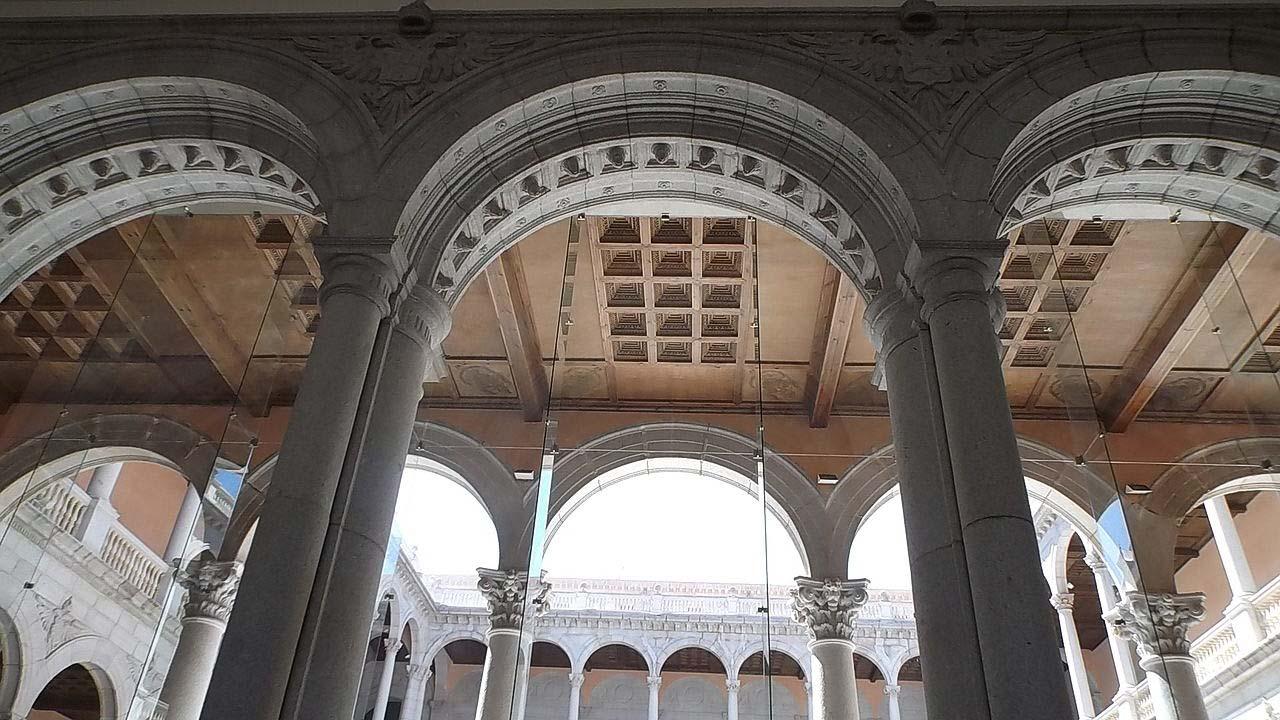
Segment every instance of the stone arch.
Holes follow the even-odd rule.
[[[107,646],[103,638],[95,636],[84,636],[65,643],[52,652],[41,665],[42,672],[30,674],[13,708],[20,713],[29,713],[43,688],[61,671],[74,665],[80,665],[88,671],[97,687],[102,720],[120,720],[126,716],[137,682],[133,678],[127,657],[117,650],[105,656],[99,646]]]
[[[714,643],[709,643],[689,638],[673,640],[656,653],[657,662],[653,666],[661,673],[663,667],[668,660],[679,651],[689,649],[695,649],[707,652],[719,662],[727,677],[733,667],[732,663],[728,661],[723,648],[717,648]]]
[[[709,459],[708,463],[727,469],[745,478],[756,477],[755,458],[760,448],[755,440],[729,430],[682,422],[659,422],[635,426],[607,433],[584,443],[561,456],[556,462],[556,482],[550,498],[549,515],[551,524],[600,476],[641,460],[659,458]],[[820,494],[806,476],[782,454],[765,448],[766,489],[772,510],[792,534],[807,570],[812,574],[825,572],[827,519]],[[525,494],[526,525],[521,536],[519,558],[528,558],[532,540],[533,505],[536,501],[536,487]]]
[[[764,650],[762,646],[754,646],[746,649],[733,661],[732,670],[732,678],[743,678],[743,670],[747,663],[757,655],[763,656]],[[770,652],[785,656],[798,666],[803,677],[807,682],[809,674],[800,658],[796,652],[796,648],[780,647],[775,641],[770,648]]]
[[[892,670],[892,675],[887,677],[892,677],[895,683],[899,683],[901,673],[904,666],[913,659],[919,659],[920,653],[918,645],[912,644],[905,649],[898,657],[894,658],[891,664]]]
[[[1280,437],[1254,437],[1223,441],[1193,451],[1184,456],[1152,482],[1152,493],[1144,498],[1143,505],[1159,515],[1179,519],[1219,488],[1246,478],[1270,474],[1274,463],[1280,459]],[[1259,479],[1258,484],[1271,484],[1266,480]]]
[[[14,708],[24,679],[24,665],[28,655],[23,636],[13,618],[0,608],[0,708]]]
[[[848,565],[850,548],[857,531],[864,519],[892,493],[896,492],[897,480],[896,460],[891,444],[872,453],[847,471],[826,503],[833,525],[832,534],[827,544],[830,555],[827,566],[837,570],[842,576]],[[1050,446],[1020,436],[1017,440],[1025,478],[1038,482],[1060,494],[1059,506],[1063,513],[1077,519],[1090,518],[1091,523],[1116,502],[1117,494],[1110,483]]]
[[[471,640],[487,646],[485,634],[481,630],[474,628],[458,628],[432,639],[429,644],[423,643],[422,656],[427,663],[433,662],[441,651],[451,643],[461,640]]]
[[[520,533],[527,521],[521,490],[516,486],[512,470],[480,442],[461,432],[437,423],[418,423],[415,430],[416,442],[409,455],[437,462],[454,472],[488,512],[498,534],[499,552],[499,567],[520,567],[527,562],[527,552],[521,556],[519,545]],[[263,461],[245,481],[223,545],[222,555],[232,557],[244,543],[260,514],[270,483],[277,455]]]
[[[481,97],[467,113],[470,130],[447,147],[427,134],[439,134],[428,110],[411,119],[395,142],[407,146],[435,142],[432,158],[413,157],[414,166],[389,172],[417,186],[401,214],[396,231],[413,246],[418,269],[451,302],[492,258],[535,228],[592,208],[653,199],[676,200],[762,218],[788,228],[810,242],[853,278],[865,293],[874,293],[895,274],[919,230],[905,191],[874,147],[912,148],[891,159],[903,172],[914,162],[914,178],[928,174],[927,157],[904,161],[917,150],[914,139],[888,137],[905,133],[881,94],[858,82],[836,82],[819,74],[811,79],[832,94],[809,93],[805,97],[847,97],[853,104],[832,103],[830,113],[776,88],[794,86],[797,72],[821,66],[788,48],[788,62],[765,71],[760,47],[725,49],[719,58],[711,47],[718,39],[699,34],[700,68],[661,67],[687,54],[676,48],[667,56],[659,49],[674,38],[621,38],[621,42],[643,42],[646,52],[635,57],[614,53],[609,59],[575,63],[572,55],[598,53],[598,49],[561,46],[552,71],[528,58],[504,75],[514,89],[497,100]],[[864,115],[842,118],[848,107],[858,107]],[[878,114],[886,121],[877,127],[870,119]]]
[[[1069,94],[1037,115],[1014,138],[997,167],[991,192],[996,209],[1003,215],[1000,235],[1023,223],[1053,214],[1086,213],[1131,217],[1144,206],[1152,209],[1154,217],[1169,218],[1176,210],[1184,218],[1212,217],[1273,234],[1280,233],[1280,220],[1274,209],[1280,202],[1280,141],[1270,129],[1280,108],[1280,77],[1233,71],[1181,70],[1137,74],[1105,80]]]
[[[615,645],[626,648],[638,654],[644,661],[647,667],[647,673],[651,676],[655,674],[655,668],[660,670],[662,664],[656,661],[656,655],[643,649],[630,641],[606,638],[597,638],[587,645],[573,662],[574,667],[585,668],[591,657],[598,651],[606,647]]]
[[[55,94],[0,113],[0,166],[5,168],[7,182],[0,186],[0,247],[11,260],[0,278],[0,293],[5,295],[35,270],[73,246],[103,230],[157,212],[206,204],[234,204],[249,208],[317,216],[319,199],[307,180],[282,157],[286,154],[312,170],[318,156],[316,141],[298,117],[268,97],[244,86],[201,77],[145,76],[93,84]],[[271,145],[281,156],[264,149]]]

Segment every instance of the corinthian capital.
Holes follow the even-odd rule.
[[[227,622],[235,599],[244,564],[237,561],[222,562],[204,559],[195,559],[177,574],[177,581],[187,592],[183,619],[198,618]]]
[[[520,630],[524,624],[529,581],[527,572],[514,570],[496,570],[482,568],[478,570],[479,578],[478,587],[485,599],[490,613],[490,621],[491,629]],[[528,599],[528,608],[535,616],[540,615],[548,608],[546,598],[551,586],[545,579],[545,575],[536,580],[533,590],[533,596]]]
[[[1190,656],[1190,643],[1187,638],[1189,628],[1204,617],[1204,593],[1146,593],[1131,591],[1126,593],[1119,603],[1106,615],[1106,619],[1124,636],[1134,642],[1142,659],[1175,656]]]
[[[796,580],[797,587],[792,589],[794,619],[808,628],[813,640],[843,639],[852,640],[854,622],[860,609],[868,601],[867,580],[840,580],[834,579],[818,580],[799,576]]]

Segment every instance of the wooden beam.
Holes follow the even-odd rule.
[[[816,321],[809,367],[806,382],[806,396],[810,409],[810,427],[819,428],[827,426],[833,405],[854,323],[860,311],[861,297],[852,281],[834,265],[827,264],[820,292],[819,311]]]
[[[548,390],[542,354],[529,308],[530,304],[518,248],[514,246],[486,267],[485,274],[511,370],[526,422],[543,421],[548,399]]]
[[[239,402],[256,414],[263,411],[264,400],[258,397],[245,397],[245,377],[249,367],[250,355],[228,331],[220,316],[212,307],[188,274],[178,254],[180,248],[175,240],[176,232],[167,218],[158,216],[144,221],[136,221],[121,225],[119,235],[136,254],[135,265],[147,273],[188,331],[231,390],[239,396]]]
[[[1264,234],[1224,223],[1214,223],[1199,249],[1125,363],[1127,370],[1114,381],[1100,404],[1104,425],[1108,432],[1124,432],[1138,416],[1194,340],[1209,323],[1215,306],[1235,287],[1235,277],[1256,254],[1265,242]]]
[[[596,218],[580,217],[570,221],[585,226],[587,241],[585,251],[591,264],[591,269],[598,310],[598,320],[602,343],[601,348],[602,357],[605,367],[606,382],[609,400],[617,402],[618,398],[616,367],[611,337],[611,321],[608,309],[608,291],[604,280],[603,259],[600,254],[600,221]]]

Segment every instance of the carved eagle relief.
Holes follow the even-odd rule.
[[[293,38],[294,46],[327,71],[353,84],[380,127],[389,131],[398,125],[417,105],[473,70],[499,59],[531,42],[532,36],[493,36],[473,34],[433,33],[420,38],[408,38],[396,36],[346,36]]]
[[[887,85],[893,93],[918,113],[927,124],[939,131],[949,124],[951,114],[974,87],[991,75],[1029,54],[1044,36],[1044,32],[1019,32],[980,29],[940,31],[922,35],[904,32],[830,33],[791,34],[789,42],[874,82]]]

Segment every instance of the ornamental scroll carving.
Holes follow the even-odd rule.
[[[326,70],[350,84],[384,132],[392,130],[417,106],[470,72],[532,44],[533,35],[498,36],[478,34],[430,33],[424,36],[409,38],[390,35],[309,37],[292,38],[292,42],[297,49]]]
[[[1190,643],[1186,635],[1189,628],[1205,616],[1205,595],[1201,593],[1188,593],[1184,594],[1128,592],[1120,603],[1106,615],[1106,619],[1123,635],[1135,643],[1140,656],[1144,659],[1165,656],[1190,656]]]
[[[227,622],[235,599],[244,565],[237,561],[220,562],[196,559],[177,575],[177,580],[188,593],[184,607],[184,618],[205,618]]]
[[[868,581],[864,579],[843,581],[834,579],[818,580],[800,577],[796,579],[797,587],[792,590],[794,619],[808,628],[813,640],[828,640],[835,639],[851,641],[854,635],[854,623],[860,610],[869,598],[867,588]]]
[[[526,608],[526,597],[529,589],[528,574],[523,571],[509,570],[505,571],[481,568],[477,570],[479,575],[478,588],[485,599],[490,615],[490,624],[492,629],[520,630],[523,626]],[[548,609],[547,596],[551,588],[550,584],[545,580],[545,573],[537,580],[533,590],[534,594],[528,601],[528,609],[536,616],[540,615]]]
[[[976,29],[941,31],[921,34],[899,31],[789,34],[788,42],[888,89],[917,113],[925,123],[935,130],[942,131],[949,125],[952,112],[991,75],[1029,54],[1044,36],[1044,32],[1022,32]]]

